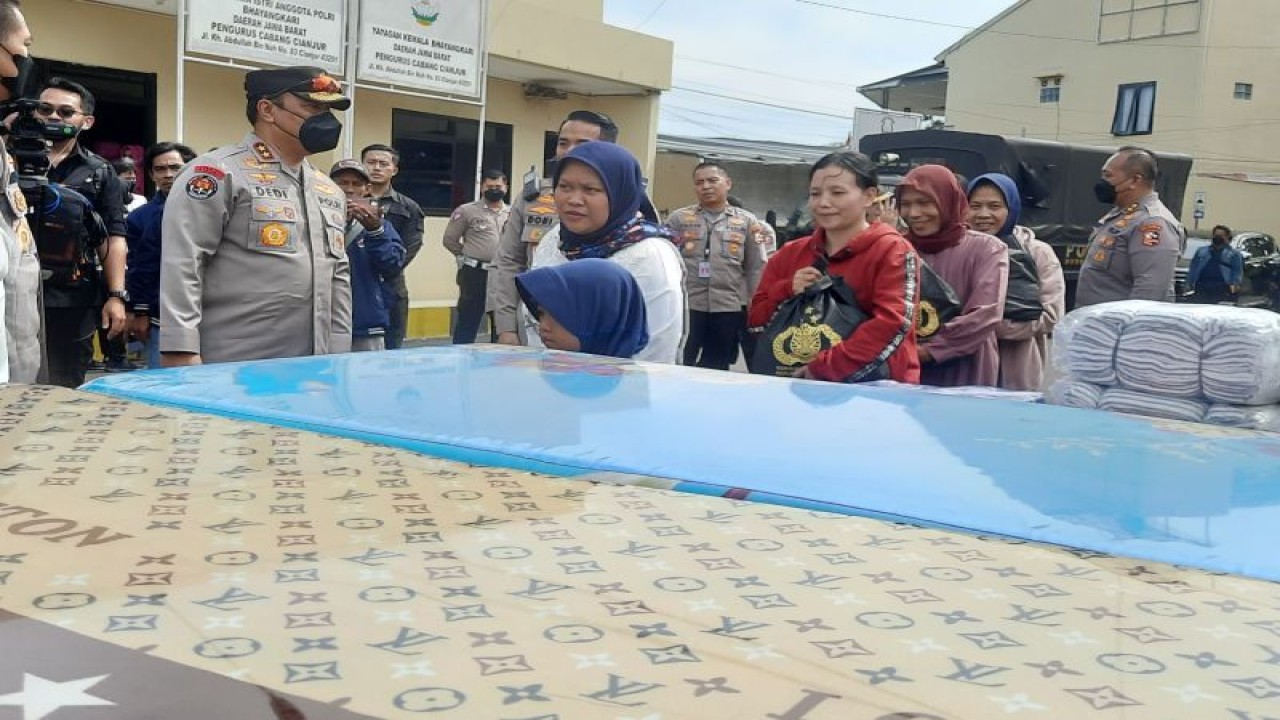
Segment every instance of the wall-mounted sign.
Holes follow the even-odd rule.
[[[318,66],[337,74],[344,73],[344,42],[346,35],[346,0],[199,0],[188,3],[187,51],[254,61],[277,66],[307,65]]]
[[[361,0],[357,78],[445,94],[477,98],[481,96],[482,4],[479,0]]]
[[[177,11],[177,0],[88,0],[97,4],[112,5],[153,12],[171,15],[176,15]]]

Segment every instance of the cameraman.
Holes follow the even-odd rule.
[[[0,296],[0,383],[9,382],[35,383],[41,360],[39,299],[40,271],[33,238],[25,217],[27,205],[18,184],[12,160],[0,144],[0,190],[4,197],[0,201],[0,282],[3,286]],[[31,34],[20,8],[20,0],[0,0],[0,104],[25,96],[34,77],[34,64],[28,56]]]
[[[46,123],[63,125],[67,138],[52,143],[49,153],[49,181],[77,191],[88,199],[106,226],[108,240],[97,247],[97,257],[103,269],[104,278],[91,271],[72,285],[48,281],[44,282],[47,356],[51,383],[71,387],[82,384],[92,356],[92,340],[99,306],[101,327],[108,330],[108,338],[118,337],[126,328],[125,270],[127,247],[125,236],[124,188],[110,163],[81,146],[77,136],[93,126],[95,98],[90,91],[78,83],[60,78],[52,78],[41,93],[36,116]],[[102,301],[104,279],[106,300]]]

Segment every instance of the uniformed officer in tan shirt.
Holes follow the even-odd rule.
[[[350,271],[345,251],[346,197],[327,175],[308,163],[307,156],[335,148],[342,128],[332,111],[351,106],[337,82],[318,68],[292,67],[249,72],[244,81],[254,130],[241,141],[196,158],[176,180],[167,202],[163,224],[160,308],[162,364],[169,366],[349,352],[352,338]]]
[[[1075,306],[1079,307],[1106,302],[1130,299],[1173,301],[1175,267],[1186,237],[1185,229],[1161,201],[1153,188],[1158,172],[1157,160],[1149,150],[1126,146],[1110,157],[1102,168],[1102,177],[1094,187],[1098,200],[1115,206],[1102,220],[1091,236],[1086,257],[1080,270]]]
[[[481,189],[482,199],[459,206],[452,214],[443,236],[443,245],[456,258],[458,265],[456,279],[459,289],[456,317],[452,335],[453,344],[474,343],[482,318],[486,312],[490,273],[494,268],[494,259],[498,248],[499,234],[508,221],[510,208],[505,201],[507,182],[506,174],[499,170],[489,170],[484,174]],[[491,341],[496,341],[496,329],[491,319]]]
[[[518,308],[520,301],[514,276],[529,269],[533,248],[558,222],[550,178],[552,168],[547,167],[545,179],[528,176],[511,209],[509,218],[500,236],[496,260],[497,266],[492,279],[495,322],[501,344],[521,345],[518,331]],[[560,126],[555,155],[557,160],[578,145],[593,141],[616,142],[619,128],[607,115],[587,110],[577,110],[570,113]]]
[[[729,205],[728,194],[733,182],[721,164],[707,161],[695,166],[693,177],[698,203],[672,212],[666,223],[674,231],[685,262],[685,279],[689,311],[689,329],[684,348],[683,364],[727,371],[736,359],[741,336],[746,326],[746,309],[766,263],[769,235],[764,226],[751,212]]]

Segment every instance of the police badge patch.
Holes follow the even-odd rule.
[[[219,187],[219,183],[213,176],[201,173],[193,176],[188,182],[186,186],[186,192],[189,197],[199,200],[204,200],[210,198],[218,192]]]
[[[1143,225],[1139,228],[1142,238],[1142,244],[1147,247],[1153,247],[1159,245],[1160,241],[1160,235],[1161,227],[1160,223],[1148,223]]]

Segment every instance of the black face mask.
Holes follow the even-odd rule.
[[[1226,237],[1214,236],[1213,239],[1213,245],[1223,245],[1227,244],[1228,240]]]
[[[1104,179],[1100,179],[1094,186],[1094,192],[1097,199],[1104,204],[1111,205],[1115,203],[1117,196],[1117,192],[1115,187]]]
[[[483,192],[483,197],[490,202],[496,202],[502,200],[505,196],[505,191],[501,189],[488,189]]]
[[[307,154],[315,154],[332,150],[338,145],[343,127],[340,121],[330,112],[326,111],[317,115],[305,118],[296,136]],[[280,105],[276,107],[302,119],[303,116]]]
[[[34,94],[36,75],[36,66],[30,56],[10,54],[18,73],[15,77],[6,77],[0,78],[0,84],[10,93],[10,99],[22,98]],[[4,52],[10,52],[6,48]]]
[[[330,151],[338,146],[343,126],[339,120],[330,112],[326,112],[306,119],[300,128],[298,137],[303,147],[307,152],[312,154]]]

